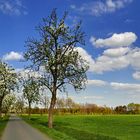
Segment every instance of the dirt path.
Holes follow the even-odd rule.
[[[43,134],[29,125],[21,119],[19,117],[12,115],[10,118],[5,130],[2,137],[2,140],[51,140],[48,138]]]

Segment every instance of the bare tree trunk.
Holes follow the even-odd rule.
[[[48,113],[48,126],[49,128],[53,128],[53,112],[56,101],[56,92],[55,90],[52,94],[51,102]]]

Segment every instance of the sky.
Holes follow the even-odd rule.
[[[39,38],[38,34],[35,28],[41,22],[42,18],[47,17],[51,12],[53,8],[57,8],[58,15],[61,17],[63,15],[64,11],[68,11],[67,25],[72,25],[76,23],[80,20],[82,20],[82,28],[86,35],[85,40],[87,45],[83,46],[76,46],[79,52],[89,63],[89,70],[87,73],[88,78],[88,82],[85,90],[76,93],[72,88],[68,88],[68,93],[71,98],[75,101],[79,103],[93,103],[99,105],[105,105],[113,107],[117,105],[126,105],[132,102],[136,103],[140,103],[140,27],[140,8],[139,10],[140,0],[50,0],[0,0],[0,59],[6,62],[17,70],[21,70],[25,67],[27,63],[23,61],[23,54],[25,51],[25,43],[28,37],[32,37]],[[62,93],[58,96],[64,97],[67,95]]]

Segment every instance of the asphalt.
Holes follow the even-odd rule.
[[[14,115],[13,114],[10,118],[8,123],[3,134],[2,139],[3,140],[49,140],[51,139],[47,138],[47,136],[42,133],[34,128],[30,126],[30,125],[25,122],[20,118]]]

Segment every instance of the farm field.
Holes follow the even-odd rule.
[[[30,120],[28,120],[26,115],[24,115],[23,118],[24,120],[48,135],[49,136],[54,140],[139,140],[140,138],[140,115],[91,115],[87,116],[83,115],[71,115],[55,116],[54,119],[55,120],[53,129],[48,129],[46,125],[47,125],[47,116],[43,115],[44,116],[36,115],[32,115]]]

